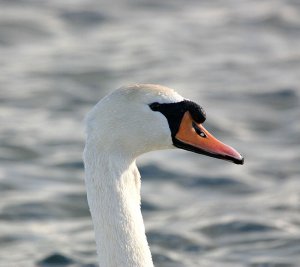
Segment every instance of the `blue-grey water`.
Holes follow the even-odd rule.
[[[81,156],[84,145],[83,120],[86,113],[99,99],[121,85],[136,82],[160,83],[174,88],[184,96],[197,102],[205,108],[208,118],[204,125],[219,138],[239,150],[246,158],[244,167],[179,150],[153,152],[143,156],[138,161],[142,177],[143,213],[154,262],[157,267],[300,267],[300,33],[300,2],[296,0],[200,0],[174,1],[144,0],[111,1],[97,0],[1,0],[0,5],[0,267],[64,266],[89,267],[96,266],[96,253],[91,221],[86,200]]]

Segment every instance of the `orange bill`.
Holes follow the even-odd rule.
[[[244,158],[233,148],[221,142],[213,136],[200,124],[195,122],[190,115],[189,111],[186,111],[181,121],[178,132],[175,136],[175,145],[180,148],[202,154],[213,157],[230,161],[237,164],[244,164]]]

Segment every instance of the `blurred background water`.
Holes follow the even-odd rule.
[[[86,201],[81,154],[84,146],[83,121],[85,114],[101,97],[124,84],[140,82],[158,83],[172,87],[186,97],[194,100],[204,107],[208,115],[206,127],[223,141],[237,148],[246,158],[246,165],[240,166],[178,150],[154,152],[141,157],[138,161],[142,177],[143,212],[149,241],[156,266],[213,267],[223,266],[238,267],[300,267],[300,115],[299,98],[300,70],[300,2],[296,0],[216,0],[212,1],[146,0],[105,1],[101,0],[1,0],[0,5],[0,249],[0,267],[51,266],[96,266],[96,254],[91,220]]]

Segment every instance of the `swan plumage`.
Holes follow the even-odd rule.
[[[243,164],[243,158],[237,151],[214,138],[202,125],[206,117],[204,110],[197,104],[182,97],[172,89],[160,85],[144,84],[125,86],[113,92],[99,101],[86,117],[86,144],[84,152],[85,176],[88,202],[94,226],[98,257],[100,267],[149,267],[153,266],[150,250],[147,241],[140,205],[141,201],[140,192],[141,181],[139,172],[136,166],[135,161],[138,156],[149,151],[173,148],[177,147],[198,153],[231,161],[238,164]]]

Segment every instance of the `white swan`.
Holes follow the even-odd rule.
[[[98,256],[100,267],[149,267],[153,266],[150,250],[147,242],[143,220],[140,207],[140,175],[135,163],[136,158],[143,153],[154,150],[167,149],[177,147],[206,155],[231,161],[238,164],[243,164],[243,158],[237,151],[214,138],[202,125],[205,119],[205,113],[201,107],[193,102],[185,99],[170,88],[157,85],[145,84],[139,84],[120,88],[104,98],[88,113],[86,121],[86,144],[84,153],[85,175],[88,202],[94,226]]]

